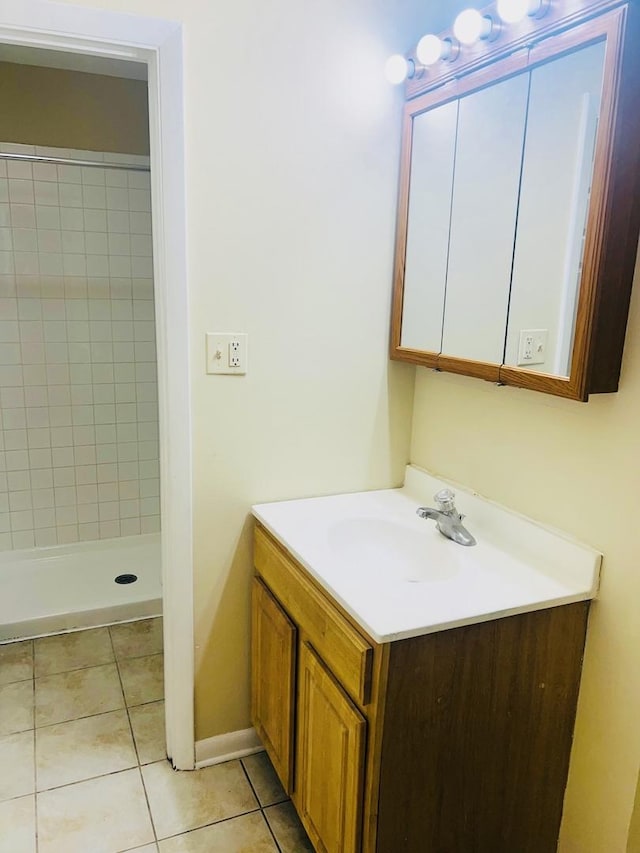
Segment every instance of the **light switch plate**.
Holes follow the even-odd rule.
[[[211,374],[218,374],[241,375],[246,374],[248,365],[248,335],[244,333],[232,333],[215,332],[206,334],[206,373]]]

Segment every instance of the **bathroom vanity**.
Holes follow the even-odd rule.
[[[442,537],[432,524],[415,517],[415,507],[444,484],[411,467],[403,489],[254,506],[256,518],[252,629],[252,717],[256,728],[316,850],[331,853],[474,853],[544,853],[556,850],[574,724],[589,603],[597,588],[600,554],[468,493],[457,496],[479,546],[466,549]]]

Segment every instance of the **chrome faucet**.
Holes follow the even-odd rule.
[[[464,516],[457,511],[454,501],[455,495],[451,490],[445,488],[434,494],[434,500],[438,508],[434,509],[429,507],[419,507],[416,511],[420,518],[429,518],[435,520],[438,531],[446,537],[463,546],[472,546],[476,544],[476,540],[461,523]]]

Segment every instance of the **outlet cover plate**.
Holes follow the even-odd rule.
[[[518,366],[528,366],[538,364],[542,364],[546,361],[548,330],[544,329],[528,329],[520,331],[518,353]]]
[[[206,334],[206,373],[214,374],[243,375],[247,373],[248,361],[248,337],[246,333],[213,332]]]

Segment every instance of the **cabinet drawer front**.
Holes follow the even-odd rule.
[[[293,742],[296,648],[297,632],[295,627],[262,582],[254,578],[252,596],[252,721],[271,759],[275,769],[287,793],[291,793],[293,778]]]
[[[301,627],[315,648],[350,695],[361,705],[367,705],[370,700],[373,649],[321,592],[315,586],[304,573],[269,536],[262,528],[256,527],[254,557],[256,569],[297,625]]]
[[[303,823],[316,849],[325,853],[356,853],[360,850],[366,721],[309,645],[304,642],[300,648],[300,660],[298,684],[297,762],[297,778],[294,799]]]

